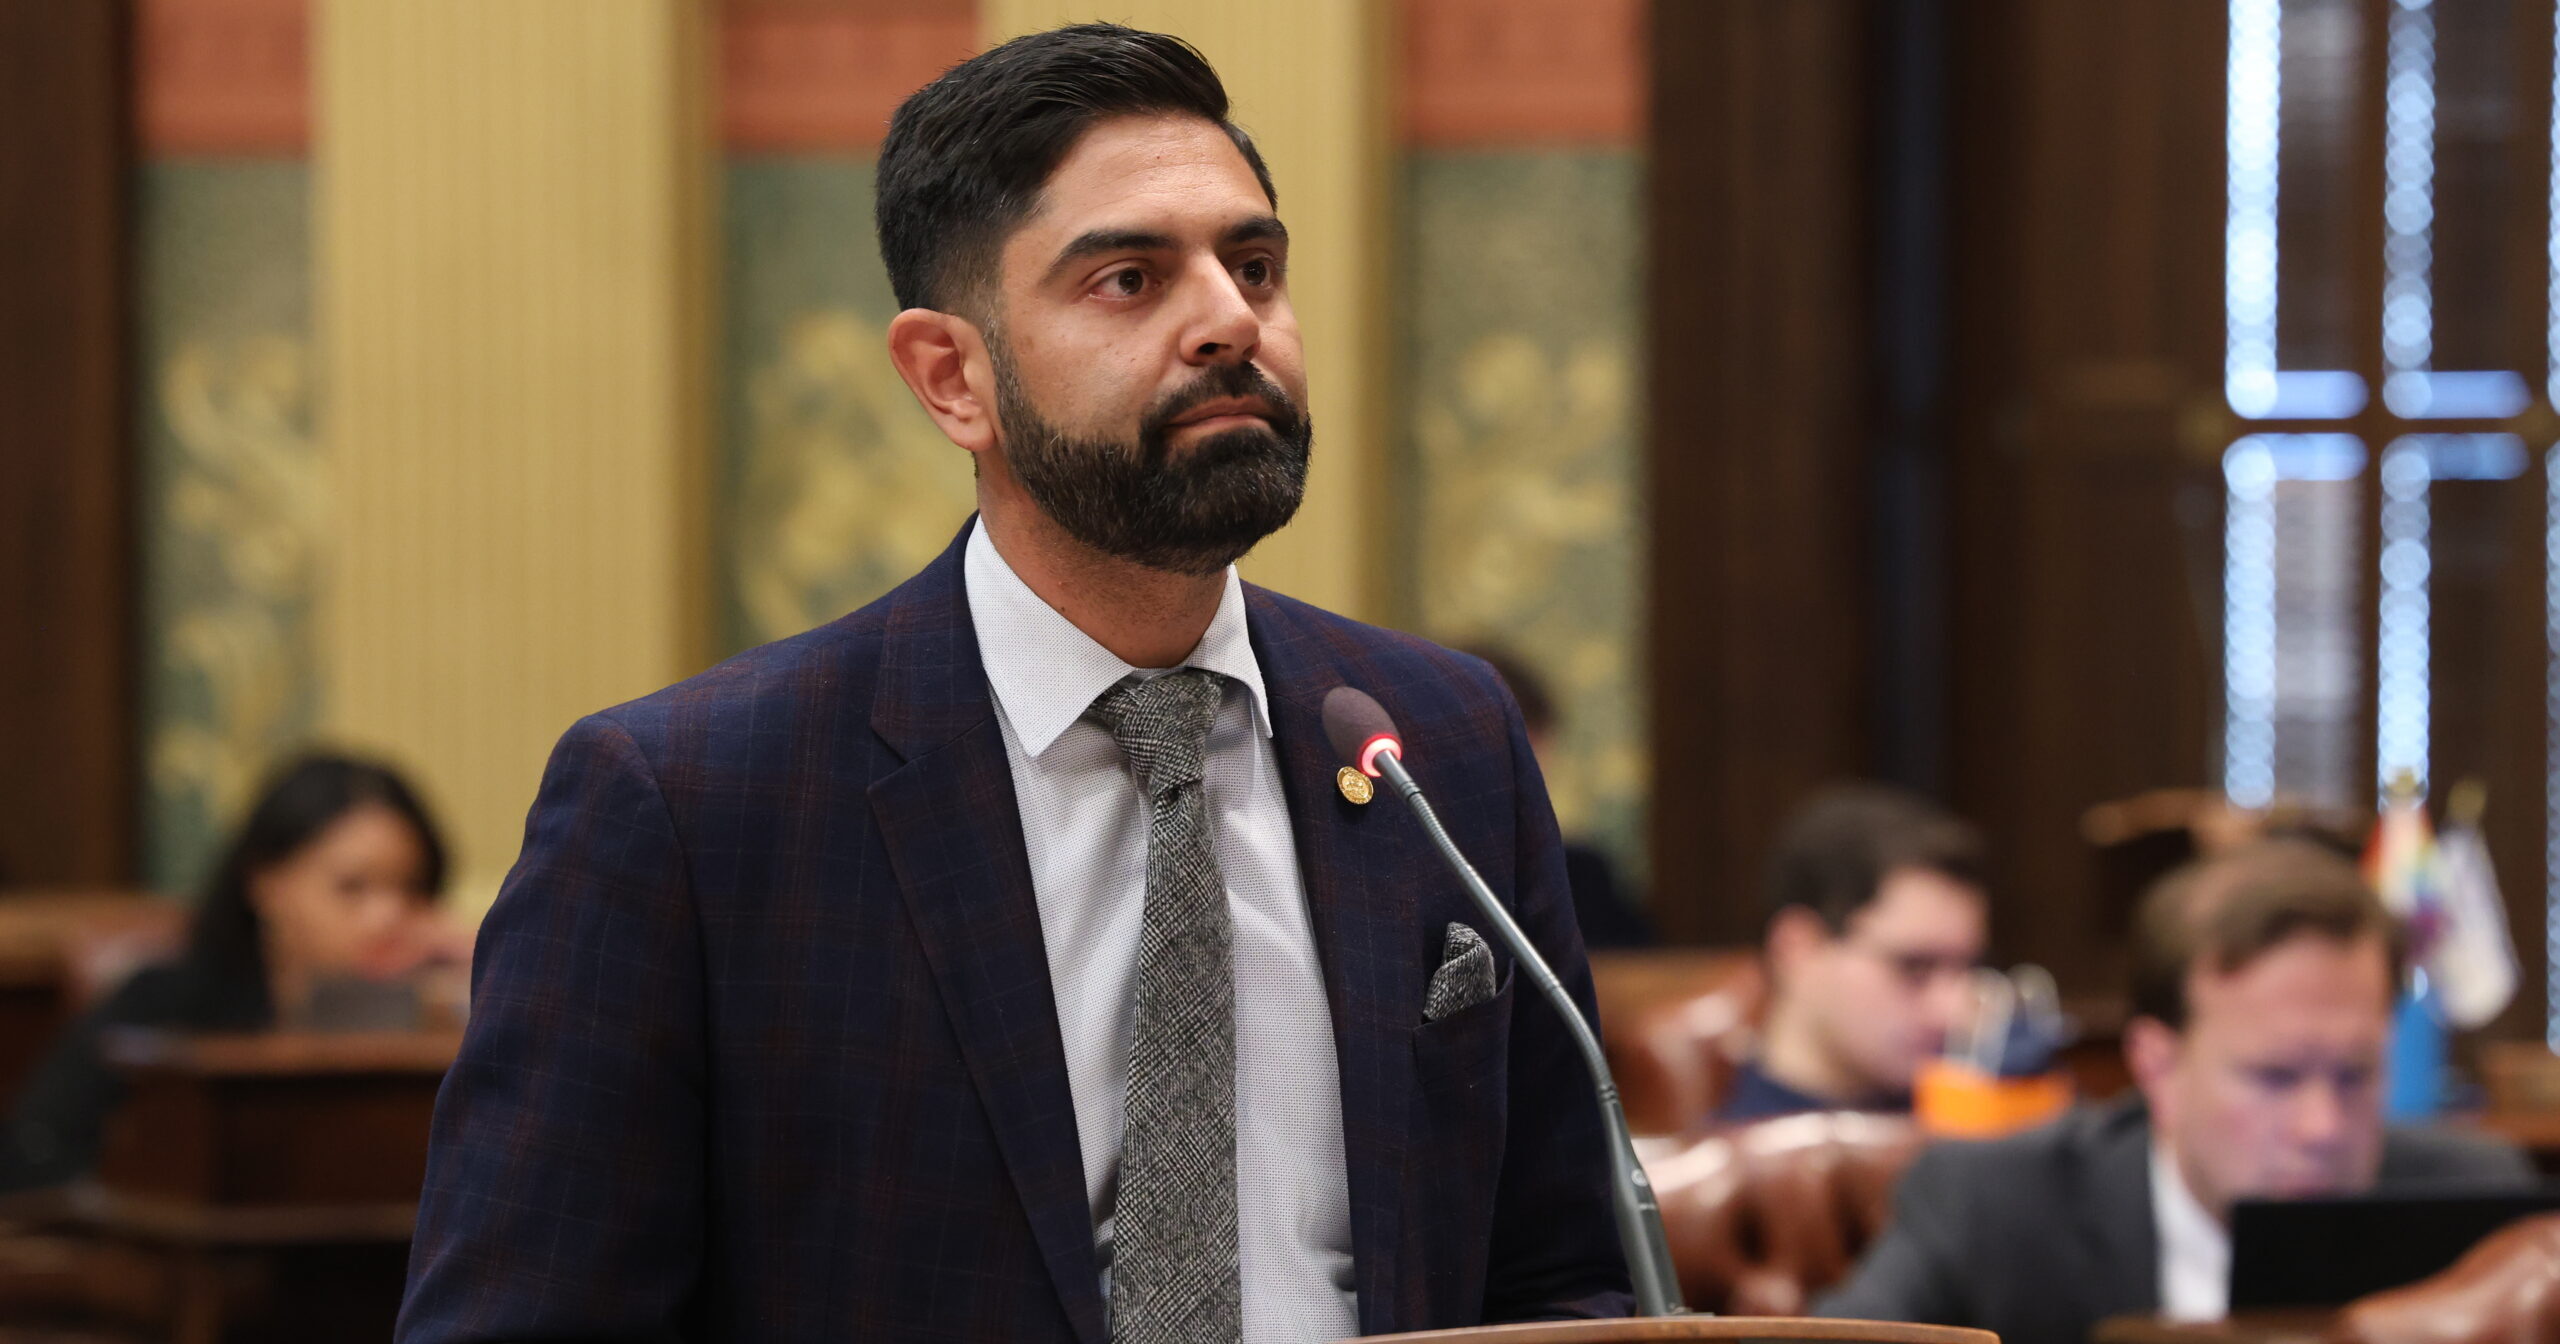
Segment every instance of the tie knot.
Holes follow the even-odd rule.
[[[1151,799],[1201,779],[1207,735],[1224,691],[1218,675],[1198,668],[1184,668],[1153,678],[1126,677],[1098,696],[1086,715],[1108,729],[1141,778]]]

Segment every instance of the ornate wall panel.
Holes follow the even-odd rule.
[[[144,445],[140,521],[144,561],[145,878],[166,889],[192,888],[270,763],[303,742],[317,723],[321,691],[313,618],[331,535],[315,418],[318,376],[311,333],[308,169],[295,160],[187,159],[147,163],[140,182],[138,428]]]
[[[317,422],[321,378],[313,344],[308,0],[138,0],[131,27],[134,131],[141,154],[135,195],[135,428],[141,455],[136,521],[142,565],[142,876],[162,890],[192,890],[262,777],[279,758],[308,743],[324,696],[313,617],[329,559],[331,529]]]
[[[1632,872],[1644,868],[1644,803],[1649,791],[1642,649],[1644,506],[1637,493],[1644,427],[1642,238],[1645,0],[1404,0],[1396,87],[1400,130],[1395,477],[1420,522],[1395,607],[1420,630],[1447,641],[1500,643],[1550,684],[1561,722],[1542,764],[1566,832],[1598,842]]]
[[[1641,430],[1639,160],[1629,149],[1576,151],[1416,152],[1407,158],[1397,271],[1405,277],[1400,462],[1418,525],[1405,601],[1418,629],[1447,642],[1499,642],[1547,680],[1561,712],[1558,739],[1544,766],[1565,829],[1590,834],[1631,863],[1639,857],[1646,770],[1640,690],[1641,505],[1635,494]]]
[[[907,577],[938,553],[975,505],[969,457],[943,437],[917,405],[888,360],[883,329],[897,309],[870,230],[873,169],[866,158],[797,155],[732,159],[726,171],[724,303],[722,637],[737,649],[795,633],[861,606]]]

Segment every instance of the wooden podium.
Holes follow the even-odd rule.
[[[126,1079],[129,1095],[107,1126],[90,1200],[119,1208],[128,1225],[181,1238],[238,1241],[406,1241],[425,1167],[429,1124],[438,1086],[459,1045],[459,1032],[184,1034],[145,1029],[110,1030],[103,1051]]]
[[[1518,1324],[1361,1337],[1357,1344],[1385,1344],[1390,1341],[1436,1342],[1440,1344],[1618,1344],[1622,1342],[1722,1340],[1846,1342],[1850,1344],[2000,1344],[1998,1335],[1983,1330],[1890,1322],[1809,1318],[1690,1315],[1684,1316]]]
[[[295,1344],[388,1338],[397,1311],[437,1087],[459,1044],[459,1032],[214,1035],[123,1029],[108,1033],[103,1053],[126,1076],[129,1097],[108,1124],[96,1175],[48,1196],[48,1208],[19,1210],[39,1232],[113,1257],[158,1338],[201,1344],[246,1337]]]

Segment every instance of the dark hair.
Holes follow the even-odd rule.
[[[2397,986],[2408,955],[2404,931],[2351,862],[2327,846],[2302,839],[2272,839],[2253,842],[2173,870],[2146,893],[2136,915],[2131,1011],[2182,1031],[2189,1016],[2188,979],[2197,968],[2228,975],[2294,938],[2311,934],[2351,945],[2372,937],[2383,944],[2392,985]]]
[[[1831,786],[1799,809],[1782,829],[1768,868],[1763,927],[1789,908],[1803,908],[1818,916],[1834,934],[1845,932],[1851,918],[1873,900],[1886,875],[1898,868],[1920,868],[1978,887],[1983,886],[1983,845],[1974,827],[1915,794],[1887,786],[1860,784]]]
[[[437,829],[409,785],[387,766],[343,756],[314,753],[291,762],[273,774],[230,842],[197,906],[179,967],[196,1013],[210,1020],[201,1025],[258,1025],[270,1016],[261,921],[249,892],[255,877],[296,854],[347,813],[369,804],[388,807],[410,824],[423,850],[426,891],[440,895],[446,875],[446,853]]]
[[[1269,199],[1277,203],[1270,175],[1248,135],[1227,119],[1228,97],[1217,75],[1198,51],[1180,38],[1107,23],[1085,23],[1018,37],[964,61],[908,97],[895,111],[878,160],[875,218],[880,247],[899,306],[954,311],[973,301],[994,273],[1003,240],[1032,212],[1050,175],[1089,126],[1107,117],[1132,114],[1190,115],[1214,123],[1235,143]]]
[[[1462,647],[1460,651],[1469,653],[1489,664],[1510,691],[1520,710],[1527,730],[1532,733],[1543,733],[1553,726],[1555,719],[1553,702],[1543,679],[1510,649],[1499,645],[1485,644]]]

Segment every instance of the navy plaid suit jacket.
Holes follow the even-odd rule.
[[[1065,1063],[1008,763],[970,622],[958,542],[918,576],[870,607],[574,725],[552,754],[518,860],[480,934],[470,1026],[438,1102],[399,1341],[1106,1341],[1105,1317]],[[1338,796],[1318,705],[1336,684],[1367,689],[1393,713],[1452,833],[1590,1011],[1590,989],[1554,820],[1515,705],[1482,663],[1249,586],[1247,627],[1260,664],[1337,1041],[1359,1318],[1368,1334],[1539,1317],[1624,1314],[1630,1304],[1609,1206],[1598,1110],[1564,1031],[1507,966],[1496,999],[1425,1025],[1422,1006],[1449,921],[1483,924],[1399,802],[1357,807]]]

